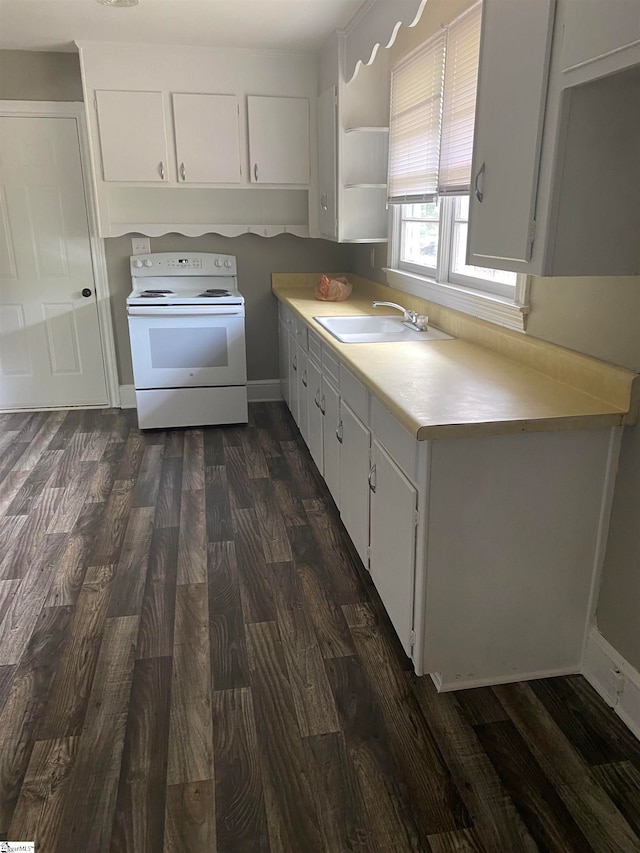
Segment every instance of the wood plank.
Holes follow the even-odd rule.
[[[277,563],[291,561],[293,558],[285,524],[276,502],[273,487],[270,481],[266,479],[254,480],[254,507],[259,527],[266,563]]]
[[[216,814],[214,784],[210,779],[191,783],[172,785],[167,788],[164,845],[164,853],[203,853],[216,850]]]
[[[90,503],[85,505],[78,518],[73,532],[69,535],[64,549],[56,566],[52,583],[45,602],[45,606],[73,605],[76,600],[85,576],[89,555],[104,515],[104,504]]]
[[[467,689],[456,692],[456,700],[466,719],[473,726],[488,723],[497,722],[509,719],[507,712],[500,703],[490,687]]]
[[[228,541],[233,537],[233,529],[226,470],[225,466],[207,466],[206,471],[206,486],[205,490],[206,512],[206,534],[207,542]]]
[[[137,658],[152,658],[172,655],[177,574],[178,528],[157,528],[152,533],[150,547],[147,577],[143,600],[137,650]]]
[[[65,534],[56,534],[45,537],[41,552],[28,569],[17,591],[7,608],[0,627],[0,665],[15,664],[19,662],[36,627],[52,582],[54,569],[66,542]]]
[[[111,850],[151,853],[162,850],[164,830],[165,794],[172,662],[170,656],[136,661],[134,669],[130,703],[111,845]]]
[[[165,443],[165,458],[181,458],[184,454],[184,431],[176,429],[177,430],[168,430]]]
[[[139,620],[137,616],[125,616],[107,620],[83,729],[79,739],[75,763],[57,848],[58,853],[73,849],[101,853],[109,848],[118,787],[134,664],[134,652]]]
[[[340,726],[334,700],[324,666],[323,659],[313,625],[305,608],[302,587],[297,571],[291,562],[272,565],[278,620],[278,625],[300,732],[303,737],[339,731]]]
[[[432,853],[484,853],[485,848],[481,843],[476,834],[473,830],[464,829],[435,835],[429,836],[428,840]]]
[[[269,472],[264,454],[256,430],[249,426],[243,433],[243,449],[246,462],[246,468],[249,479],[261,479],[269,477]]]
[[[11,503],[5,510],[4,515],[25,515],[29,513],[34,503],[42,492],[55,471],[63,452],[62,450],[53,451],[48,450],[43,453],[37,466],[29,472],[17,472],[12,476],[19,477],[26,473],[27,477]]]
[[[145,446],[143,454],[139,473],[136,482],[133,498],[133,507],[155,507],[158,494],[164,448],[162,444]]]
[[[177,584],[203,583],[207,578],[205,495],[205,489],[183,491],[180,515],[180,526],[178,551]]]
[[[419,825],[427,835],[469,827],[471,822],[432,734],[408,685],[402,668],[396,662],[396,644],[390,630],[382,630],[371,605],[359,604],[343,608],[361,660],[382,712],[386,730],[397,767],[407,786],[411,807]]]
[[[640,838],[640,771],[636,765],[630,761],[622,761],[614,763],[601,765],[591,768],[591,772],[597,782],[604,790],[635,832]]]
[[[38,617],[35,628],[23,656],[12,677],[10,691],[0,714],[0,836],[6,839],[15,806],[36,738],[35,733],[70,618],[70,608],[59,608],[44,609]]]
[[[38,730],[38,739],[61,738],[78,735],[82,730],[98,660],[116,568],[112,565],[88,568],[73,614],[66,640],[61,652],[46,700],[46,704]]]
[[[201,490],[205,488],[205,470],[204,455],[203,432],[199,428],[198,430],[185,430],[184,436],[183,473],[182,486],[183,490]]]
[[[74,477],[70,483],[64,488],[63,494],[56,511],[46,530],[47,533],[71,533],[85,504],[91,483],[92,472],[83,469],[83,477]],[[94,470],[96,463],[85,463],[86,466],[91,466]]]
[[[569,850],[579,853],[590,853],[592,848],[536,761],[512,722],[508,720],[475,726],[475,730],[481,743],[539,848],[546,851],[560,853]]]
[[[138,507],[131,509],[120,556],[118,561],[108,614],[109,617],[124,616],[139,616],[142,609],[142,602],[148,568],[149,552],[153,527],[154,507]]]
[[[13,817],[9,833],[12,839],[28,839],[35,842],[37,850],[55,850],[57,838],[60,831],[73,768],[78,745],[78,738],[63,738],[35,742]]]
[[[106,505],[103,521],[97,534],[89,559],[90,565],[106,565],[118,562],[128,523],[128,518],[132,503],[134,480],[116,480]]]
[[[262,543],[258,528],[257,518],[253,510],[233,510],[233,519],[235,532],[234,536],[238,566],[244,616],[245,622],[275,621],[276,613],[271,580],[271,569],[266,565]]]
[[[170,527],[178,527],[180,523],[182,484],[182,458],[178,456],[165,456],[162,465],[154,524],[155,528]]]
[[[31,476],[31,472],[26,471],[22,472],[8,473],[6,477],[0,481],[0,524],[8,508],[13,502],[26,480]],[[0,450],[0,458],[4,457],[4,453]],[[5,541],[4,538],[0,541]]]
[[[578,825],[587,838],[594,851],[630,850],[640,850],[640,841],[624,818],[607,795],[595,782],[587,766],[573,748],[527,683],[494,687],[496,695],[509,714],[530,750],[554,786]]]
[[[207,584],[177,586],[174,641],[167,786],[213,779],[213,738],[211,708],[211,668],[208,626],[207,601]]]
[[[325,851],[354,851],[354,853],[374,852],[380,849],[372,838],[355,774],[355,769],[347,754],[342,733],[329,733],[305,738],[304,745],[309,772],[310,783],[315,796],[322,839]]]
[[[225,444],[223,436],[227,428],[225,427],[203,427],[204,459],[205,467],[214,466],[225,465]]]
[[[230,505],[232,509],[242,509],[252,508],[254,499],[253,486],[248,476],[245,455],[242,447],[227,447],[224,451],[224,463],[226,468]]]
[[[21,579],[13,579],[11,580],[0,580],[0,625],[2,622],[6,612],[9,608],[17,590],[21,583]]]
[[[534,853],[538,848],[473,730],[461,710],[453,693],[437,694],[430,679],[416,677],[408,672],[406,677],[418,701],[419,706],[436,740],[459,793],[474,821],[474,826],[485,847],[489,850],[510,850]]]
[[[212,698],[214,744],[215,794],[217,821],[216,836],[219,850],[231,853],[262,853],[270,850],[262,785],[260,758],[251,690],[245,688],[214,691]]]
[[[37,432],[33,436],[27,431],[20,436],[20,441],[29,441],[28,448],[13,465],[12,471],[32,471],[40,461],[43,454],[48,448],[59,429],[66,414],[63,410],[42,415],[36,415],[32,423],[39,426]]]
[[[355,647],[343,611],[334,598],[333,590],[327,585],[322,583],[320,578],[312,567],[305,564],[296,562],[296,568],[301,580],[305,606],[312,622],[321,653],[326,658],[348,656],[355,653]]]
[[[18,668],[17,665],[9,665],[5,666],[0,666],[0,713],[1,713],[9,695],[14,676]]]
[[[115,479],[115,474],[116,466],[111,462],[105,459],[96,462],[91,478],[86,498],[87,502],[96,503],[103,503],[107,501],[112,490]]]
[[[224,690],[249,686],[249,678],[243,615],[234,542],[217,542],[208,544],[208,602],[212,684],[213,690]]]
[[[269,830],[272,846],[280,844],[283,850],[321,851],[323,847],[318,827],[314,796],[309,784],[305,755],[299,730],[282,648],[276,624],[265,622],[247,625],[247,634],[250,651],[251,680],[258,731],[269,732],[268,738],[261,738],[261,754]]]
[[[76,432],[69,436],[64,445],[64,451],[50,483],[51,487],[66,488],[73,483],[77,482],[76,471],[81,464],[82,457],[90,442],[91,438],[90,434],[85,433]],[[92,463],[86,463],[88,466]]]
[[[325,662],[340,718],[348,757],[354,768],[355,777],[364,809],[368,828],[374,849],[403,852],[428,849],[426,839],[412,816],[402,778],[397,771],[383,716],[364,669],[356,657],[334,658]]]
[[[57,508],[63,490],[59,489],[45,488],[34,504],[24,523],[20,526],[19,535],[12,535],[9,541],[9,546],[0,564],[0,578],[4,579],[21,578],[25,576],[33,563],[37,559],[44,545],[47,527]],[[12,533],[18,530],[14,527]]]
[[[607,706],[583,676],[571,676],[530,682],[531,688],[573,747],[589,765],[608,764],[620,761],[632,760],[640,771],[640,744],[612,709]]]
[[[127,437],[116,474],[116,479],[120,480],[135,479],[138,475],[144,451],[146,445],[144,437],[136,430],[131,430]]]
[[[301,525],[308,525],[308,519],[302,502],[296,492],[293,484],[286,480],[274,479],[272,483],[276,504],[283,519],[286,527]]]

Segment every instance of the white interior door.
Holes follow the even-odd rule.
[[[108,404],[108,398],[98,319],[77,125],[74,118],[0,116],[0,408],[23,408]]]

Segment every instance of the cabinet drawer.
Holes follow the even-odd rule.
[[[415,482],[416,461],[417,455],[417,441],[376,398],[372,397],[371,404],[371,428],[375,437],[388,452],[407,477]]]
[[[329,351],[327,347],[323,345],[322,348],[322,360],[323,372],[333,381],[336,386],[339,386],[340,378],[339,362],[335,356]]]
[[[322,359],[322,347],[320,337],[312,330],[308,328],[308,344],[309,354],[315,358],[318,363],[321,363]]]
[[[368,399],[369,395],[365,387],[350,371],[340,364],[340,395],[364,424],[369,425]]]
[[[284,323],[288,330],[292,330],[294,318],[290,310],[282,302],[278,302],[278,313],[280,321]]]
[[[296,338],[299,345],[305,352],[308,351],[308,328],[304,322],[298,318],[295,318],[295,324]]]

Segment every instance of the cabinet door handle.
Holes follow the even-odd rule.
[[[308,387],[307,376],[307,372],[306,370],[302,372],[301,380],[302,378],[302,383],[305,388]]]
[[[322,402],[320,408],[322,415],[325,416],[326,414],[325,399],[325,395],[323,394],[322,398]]]
[[[485,162],[483,162],[480,167],[475,177],[474,186],[474,192],[478,202],[482,203],[484,195],[484,191],[481,191],[479,187],[479,180],[481,176],[485,173]]]
[[[160,177],[164,182],[165,176],[165,170],[163,161],[160,161],[158,169]]]
[[[321,206],[324,211],[328,211],[328,196],[327,192],[323,192],[321,196]]]
[[[336,437],[339,443],[342,444],[343,442],[343,424],[341,420],[340,420],[337,427],[336,432]]]
[[[369,487],[372,493],[376,493],[376,465],[372,464],[370,468],[368,477]]]
[[[297,356],[294,355],[292,361],[292,366],[294,371],[297,371]]]
[[[314,402],[316,407],[320,410],[322,410],[321,407],[319,400],[320,389],[317,389],[316,393],[314,396]]]
[[[256,162],[254,165],[254,175],[255,181],[258,181],[258,165]]]
[[[186,171],[184,162],[182,162],[180,166],[180,173],[181,179],[182,181],[186,181]]]

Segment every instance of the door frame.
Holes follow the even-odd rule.
[[[120,407],[121,402],[113,324],[110,306],[111,300],[107,271],[104,241],[99,235],[98,229],[96,199],[90,166],[90,156],[84,102],[61,102],[0,100],[0,117],[67,118],[75,120],[78,135],[82,177],[84,188],[84,198],[88,224],[91,260],[95,286],[98,321],[108,400],[107,406]],[[105,408],[102,406],[70,406],[57,408]],[[24,409],[14,409],[8,408],[1,411],[24,411]]]

